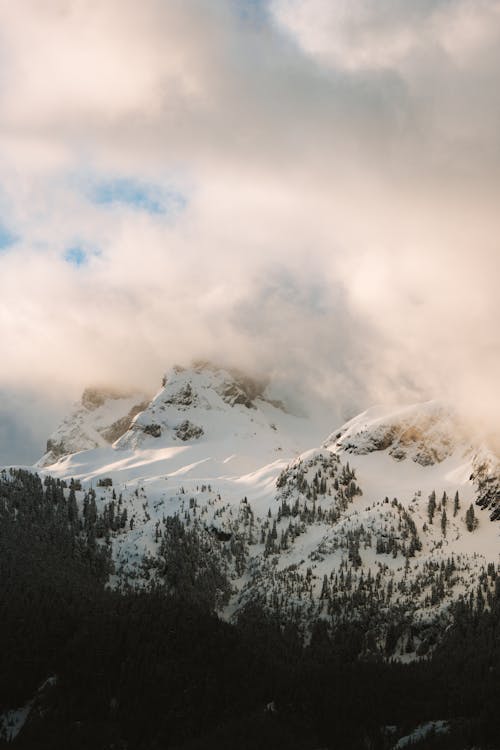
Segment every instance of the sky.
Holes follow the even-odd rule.
[[[312,394],[330,405],[332,425],[372,403],[445,397],[495,430],[499,415],[500,227],[500,2],[494,0],[145,0],[0,0],[0,464],[35,461],[63,413],[87,384],[132,385],[155,392],[165,368],[195,358],[207,358],[272,376],[286,391]]]

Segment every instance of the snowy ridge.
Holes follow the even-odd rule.
[[[438,402],[432,401],[387,411],[379,406],[368,410],[347,423],[342,428],[327,439],[325,446],[334,446],[348,453],[362,454],[387,450],[394,459],[401,460],[408,458],[424,466],[441,462],[460,448],[467,451],[467,433],[465,427],[453,412]]]
[[[39,460],[39,466],[48,466],[64,456],[90,449],[104,447],[116,441],[122,434],[128,430],[134,417],[147,406],[149,400],[144,393],[124,393],[114,389],[105,388],[86,388],[80,401],[74,405],[72,412],[61,424],[47,441],[47,453]]]
[[[477,503],[480,507],[491,511],[490,516],[491,520],[500,520],[500,458],[491,448],[484,446],[476,453],[472,462],[472,471],[470,479],[475,484],[477,499]]]
[[[281,437],[275,438],[278,431],[277,421],[282,423],[286,415],[282,404],[265,398],[265,384],[258,383],[235,372],[226,370],[205,363],[188,369],[176,366],[164,376],[162,388],[146,409],[134,419],[130,429],[117,443],[118,448],[135,448],[155,445],[160,438],[161,445],[172,445],[200,440],[207,441],[226,441],[232,436],[228,434],[229,416],[234,430],[234,437],[241,439],[256,437],[278,445]]]
[[[268,400],[265,386],[218,367],[202,365],[170,370],[156,396],[134,419],[128,430],[112,444],[64,457],[43,471],[66,480],[73,476],[81,488],[76,494],[81,507],[93,501],[103,521],[97,535],[111,544],[115,566],[112,584],[124,579],[142,585],[159,576],[168,581],[168,556],[179,546],[179,529],[184,527],[199,558],[200,572],[207,566],[219,571],[220,588],[213,592],[214,606],[229,619],[254,602],[301,627],[306,635],[318,620],[328,624],[355,619],[365,623],[365,651],[409,658],[430,652],[457,598],[472,596],[478,607],[486,606],[499,568],[499,526],[490,520],[498,486],[498,459],[494,452],[468,443],[466,429],[448,407],[432,402],[396,410],[370,409],[334,432],[323,445],[314,423],[286,412],[280,403]]]
[[[142,479],[153,481],[167,473],[176,477],[230,478],[234,481],[244,481],[245,475],[261,470],[268,464],[278,462],[281,468],[291,459],[319,440],[316,428],[309,420],[287,413],[281,403],[268,399],[263,385],[213,365],[202,364],[192,368],[175,367],[165,375],[161,389],[130,423],[129,428],[110,446],[101,439],[101,445],[67,455],[48,468],[48,472],[60,477],[69,476],[89,482],[105,476],[124,482]],[[71,425],[71,416],[64,424]],[[49,467],[46,459],[43,466]]]

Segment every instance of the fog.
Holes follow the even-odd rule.
[[[414,5],[402,1],[240,0],[28,0],[18,4],[0,0],[0,281],[0,463],[34,460],[71,400],[89,383],[110,383],[156,390],[164,370],[174,363],[207,358],[269,376],[301,403],[319,401],[330,409],[332,425],[375,402],[446,398],[469,416],[495,430],[499,414],[499,215],[500,3],[486,0],[427,0]]]

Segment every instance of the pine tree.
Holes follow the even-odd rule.
[[[68,497],[68,519],[70,522],[70,524],[74,524],[78,519],[78,510],[74,485],[71,485]]]
[[[271,533],[271,537],[273,541],[277,539],[278,533],[277,535],[276,520],[275,521],[274,519]]]
[[[469,508],[466,512],[465,520],[467,529],[470,533],[474,531],[478,524],[477,518],[475,516],[473,505],[471,504]]]
[[[446,510],[444,509],[443,508],[441,519],[441,528],[443,536],[446,536],[447,518]]]
[[[323,580],[322,588],[320,596],[320,599],[328,598],[329,596],[329,588],[327,575],[325,573]]]
[[[429,497],[428,504],[428,509],[427,507],[428,513],[429,523],[431,523],[432,525],[434,515],[436,508],[436,495],[434,490]]]

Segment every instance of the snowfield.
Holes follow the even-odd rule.
[[[50,450],[35,467],[40,473],[78,482],[77,500],[82,505],[89,492],[95,493],[97,511],[120,515],[121,523],[106,534],[115,561],[114,586],[124,579],[143,586],[158,574],[156,564],[169,518],[175,517],[196,533],[230,582],[230,596],[222,599],[219,608],[226,618],[236,617],[241,608],[256,600],[283,620],[292,619],[307,631],[319,619],[330,622],[370,617],[372,632],[366,650],[384,650],[404,660],[429,651],[435,642],[435,623],[446,621],[452,604],[461,596],[478,598],[478,606],[486,606],[499,567],[499,525],[490,519],[500,498],[496,455],[468,438],[467,430],[449,407],[433,402],[395,409],[372,408],[331,433],[326,441],[314,421],[288,413],[284,405],[269,398],[265,385],[205,363],[186,369],[176,367],[167,374],[159,392],[137,412],[140,396],[92,392],[49,440]],[[396,612],[398,627],[389,648],[387,623]]]

